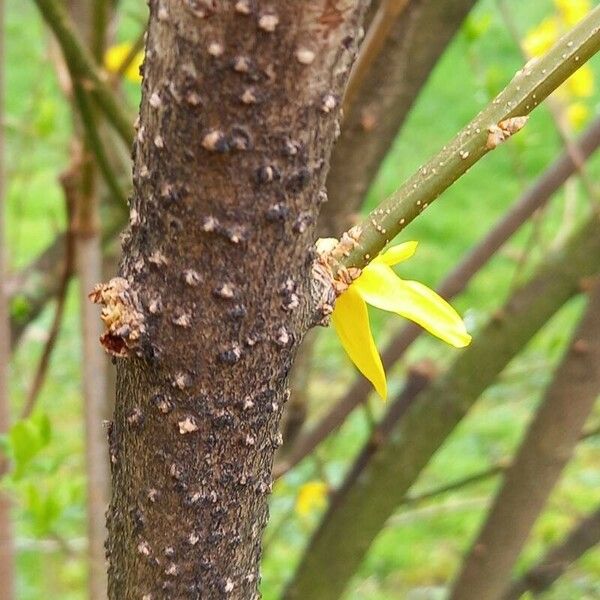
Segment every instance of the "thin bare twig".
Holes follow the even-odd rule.
[[[457,480],[418,494],[410,495],[406,496],[400,505],[411,505],[433,499],[441,495],[462,489],[465,487],[476,484],[505,473],[511,465],[511,460],[509,456],[497,461],[489,467],[480,471],[466,476]],[[584,442],[600,434],[600,427],[583,433],[580,437],[579,441]]]
[[[63,272],[58,290],[56,307],[53,320],[43,352],[40,359],[25,403],[21,410],[20,419],[26,419],[32,414],[47,374],[51,356],[54,350],[62,322],[69,284],[74,270],[75,256],[73,229],[73,214],[76,203],[76,198],[78,191],[80,162],[76,161],[66,172],[61,175],[60,181],[63,188],[68,224],[65,234],[65,258]]]

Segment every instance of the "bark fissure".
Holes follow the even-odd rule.
[[[266,521],[273,452],[281,442],[277,426],[287,395],[287,377],[296,348],[313,319],[310,294],[314,228],[323,191],[328,159],[338,126],[340,96],[356,49],[360,22],[368,1],[335,3],[341,18],[334,26],[321,18],[332,2],[282,1],[266,13],[245,2],[151,2],[142,102],[134,153],[134,193],[120,274],[139,301],[145,328],[126,359],[119,359],[115,417],[109,435],[114,491],[108,517],[109,592],[110,598],[257,598],[261,536]]]

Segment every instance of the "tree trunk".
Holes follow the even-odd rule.
[[[287,393],[287,377],[297,345],[314,318],[309,289],[314,228],[339,115],[338,102],[356,49],[358,33],[367,0],[349,2],[284,0],[257,12],[252,1],[185,1],[151,1],[141,112],[135,151],[134,194],[120,277],[96,289],[95,299],[104,303],[105,346],[118,356],[117,403],[110,435],[113,494],[108,516],[109,596],[114,599],[145,598],[257,598],[261,536],[266,521],[273,451],[279,445],[278,422]]]

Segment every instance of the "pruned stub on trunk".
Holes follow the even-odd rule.
[[[134,187],[129,228],[124,236],[124,256],[119,274],[137,300],[145,330],[136,352],[118,359],[117,405],[110,440],[114,492],[108,516],[109,593],[111,598],[256,598],[261,536],[266,521],[273,452],[280,442],[278,423],[287,395],[286,381],[296,347],[314,320],[310,297],[315,221],[326,195],[323,187],[331,148],[339,126],[339,100],[356,49],[362,15],[368,1],[155,0],[151,2],[141,108],[134,151]],[[322,18],[336,11],[340,19]]]

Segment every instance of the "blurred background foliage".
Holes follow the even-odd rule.
[[[85,480],[80,372],[80,340],[76,284],[70,284],[66,314],[47,378],[32,418],[16,424],[2,442],[15,464],[2,484],[14,498],[17,552],[18,598],[78,600],[85,597]],[[6,25],[7,81],[5,125],[7,143],[9,252],[11,271],[19,270],[44,249],[65,226],[64,203],[56,175],[68,164],[71,129],[70,109],[61,94],[49,54],[56,52],[32,2],[8,0]],[[435,70],[385,162],[364,206],[373,208],[470,119],[521,67],[523,60],[496,1],[481,0]],[[550,112],[544,107],[534,113],[528,126],[501,152],[494,152],[451,188],[440,201],[402,233],[402,240],[420,240],[417,256],[401,268],[399,273],[433,286],[558,154],[562,146]],[[357,576],[347,597],[369,600],[436,598],[455,571],[498,483],[491,477],[469,487],[400,508],[387,524]],[[423,492],[481,470],[511,456],[583,306],[580,299],[569,304],[502,375],[427,468],[413,493]],[[339,483],[352,457],[367,438],[372,421],[385,409],[373,394],[369,405],[355,412],[339,432],[275,485],[265,545],[262,587],[266,600],[274,600],[293,570],[326,505],[328,492]],[[542,256],[571,230],[589,200],[577,181],[570,181],[551,204],[506,245],[454,304],[465,316],[470,330],[475,333],[502,301],[533,269]],[[522,570],[598,502],[600,438],[582,443],[537,525],[519,566]],[[528,2],[506,1],[527,52],[534,57],[547,48],[587,2],[542,0]],[[310,384],[310,422],[315,422],[356,376],[331,330],[319,334]],[[599,61],[595,60],[555,94],[569,128],[578,132],[599,109]],[[12,414],[18,414],[27,396],[34,365],[43,349],[54,309],[49,305],[26,333],[11,363]],[[551,600],[600,598],[600,551],[591,551],[544,597]],[[144,28],[147,6],[139,0],[122,1],[115,44],[107,56],[107,68],[112,71]],[[390,396],[401,389],[407,366],[425,357],[444,368],[453,352],[434,339],[422,337],[389,375]],[[381,347],[403,324],[372,310],[374,333]],[[123,84],[133,107],[139,102],[139,81],[131,70]],[[10,305],[14,318],[27,311],[19,296]],[[590,159],[588,169],[596,181],[600,172],[600,157]],[[598,410],[590,426],[600,423]]]

